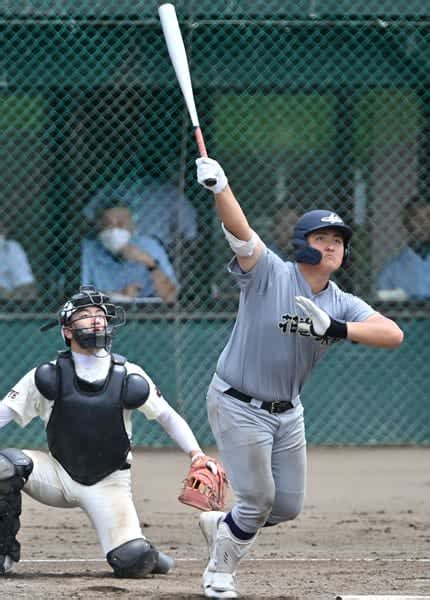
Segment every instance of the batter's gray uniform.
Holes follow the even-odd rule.
[[[254,268],[246,274],[242,272],[235,256],[229,265],[229,271],[236,278],[241,290],[237,318],[229,340],[220,357],[207,395],[209,420],[221,456],[238,501],[232,510],[233,520],[242,531],[254,533],[265,524],[273,524],[295,518],[302,510],[306,484],[306,449],[305,432],[300,392],[315,366],[328,348],[327,340],[295,334],[294,325],[304,314],[296,303],[295,296],[303,296],[310,299],[333,318],[342,321],[364,321],[376,312],[364,301],[353,295],[342,291],[333,281],[321,292],[314,295],[296,263],[283,261],[266,247]],[[288,401],[294,406],[284,412],[273,414],[261,407],[262,402],[275,402]],[[252,397],[251,402],[245,402],[233,396],[236,392]]]

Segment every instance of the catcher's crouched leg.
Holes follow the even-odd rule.
[[[159,554],[155,547],[144,538],[138,538],[127,542],[110,551],[106,556],[107,561],[112,568],[115,576],[122,578],[142,578],[153,572],[157,565]]]
[[[12,569],[14,563],[20,562],[20,543],[15,539],[20,527],[20,522],[19,517],[21,513],[21,491],[33,469],[33,463],[31,459],[18,449],[9,448],[0,451],[0,575],[4,575]]]

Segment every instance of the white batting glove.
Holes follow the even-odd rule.
[[[307,298],[302,296],[296,296],[296,303],[305,313],[310,320],[310,334],[318,337],[347,338],[347,328],[346,323],[336,320],[331,317],[323,310],[318,307],[314,302]]]
[[[196,158],[197,172],[197,179],[200,185],[216,194],[224,190],[228,183],[228,180],[220,164],[213,159],[209,158]]]
[[[305,297],[301,296],[296,296],[296,303],[305,313],[312,321],[312,326],[314,333],[318,336],[324,336],[326,332],[330,325],[331,319],[327,313],[315,305],[315,303],[309,299]]]

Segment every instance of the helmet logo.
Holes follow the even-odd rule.
[[[335,213],[331,212],[330,215],[321,218],[321,222],[326,222],[332,224],[343,224],[343,220]]]
[[[61,317],[65,322],[69,319],[75,308],[72,302],[71,301],[67,301],[63,307],[61,311]]]

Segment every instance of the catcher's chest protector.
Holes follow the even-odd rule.
[[[128,406],[125,361],[122,357],[114,355],[110,371],[101,389],[86,382],[80,382],[76,376],[70,353],[63,353],[58,356],[57,365],[41,365],[36,371],[35,381],[40,392],[54,402],[47,428],[48,445],[51,453],[60,463],[74,480],[85,485],[92,485],[124,465],[130,448],[130,442],[124,425],[123,414],[124,406]],[[141,376],[142,386],[142,405],[146,399],[148,383]],[[133,407],[136,407],[136,376],[133,376]]]

